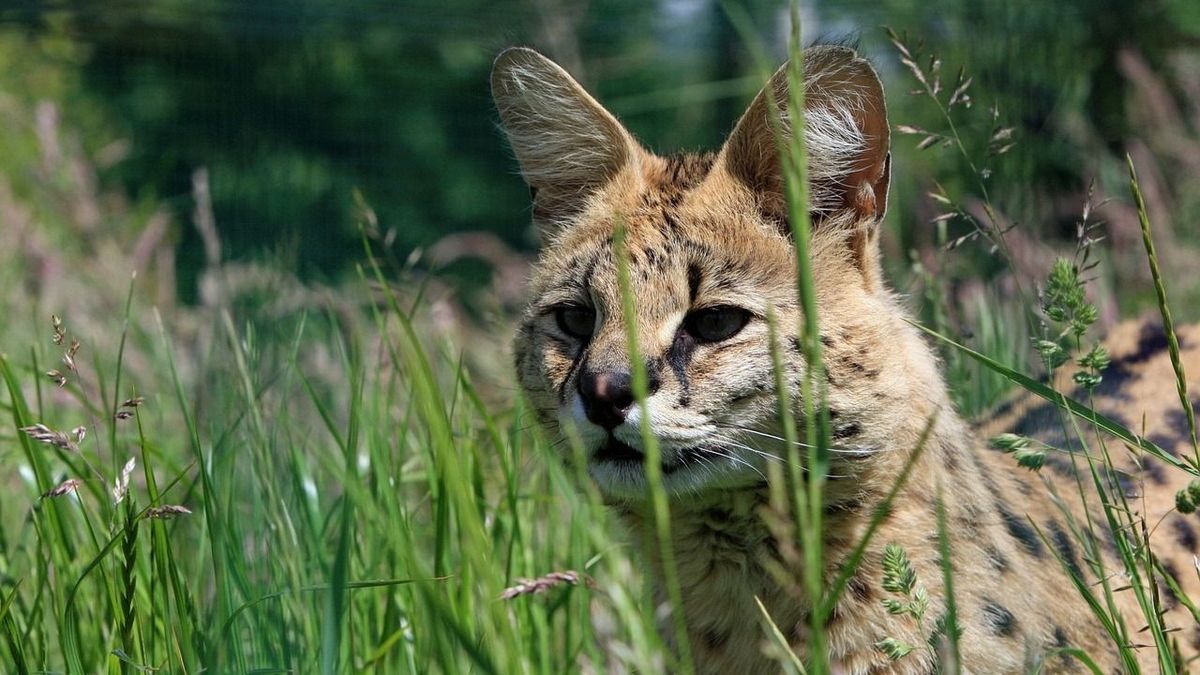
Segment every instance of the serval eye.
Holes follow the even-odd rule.
[[[562,306],[555,309],[554,313],[557,325],[565,333],[578,339],[585,340],[591,336],[594,328],[595,318],[595,310],[582,306]]]
[[[747,324],[750,318],[750,313],[742,308],[724,306],[720,306],[699,310],[691,313],[685,318],[684,325],[685,330],[699,341],[706,342],[720,342],[733,337]]]

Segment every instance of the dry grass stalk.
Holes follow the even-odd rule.
[[[571,585],[578,585],[582,579],[586,585],[591,586],[591,579],[572,570],[553,572],[531,580],[519,579],[517,584],[506,589],[498,596],[503,600],[509,600],[521,595],[536,594],[543,593],[552,588],[566,584]]]
[[[20,428],[20,431],[26,434],[36,441],[74,452],[79,451],[76,443],[72,441],[70,436],[66,433],[53,430],[43,424],[39,423],[34,425]],[[83,435],[76,433],[76,436],[81,439]]]
[[[83,483],[82,479],[72,478],[64,481],[41,496],[44,498],[56,498],[76,491]]]
[[[145,517],[149,518],[168,519],[183,515],[190,515],[193,511],[181,505],[166,504],[149,508],[145,513]]]

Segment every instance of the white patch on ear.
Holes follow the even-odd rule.
[[[622,168],[637,160],[638,149],[630,134],[561,67],[535,51],[525,48],[512,48],[500,53],[494,64],[491,79],[492,92],[505,130],[528,185],[536,189],[534,220],[544,238],[553,234],[582,209],[588,195],[605,184]]]
[[[813,109],[806,113],[805,139],[809,157],[810,210],[822,216],[830,215],[842,206],[844,192],[850,188],[848,177],[861,168],[864,161],[862,157],[866,144],[861,130],[855,125],[853,116],[848,107],[840,104],[834,107]]]
[[[868,211],[859,215],[881,218],[887,191],[886,166],[890,137],[882,86],[870,64],[847,47],[813,47],[805,51],[805,143],[808,157],[809,209],[820,219],[831,218],[843,210]],[[784,65],[772,77],[737,124],[721,154],[726,168],[762,197],[763,207],[772,213],[785,214],[786,206],[777,132],[788,138],[793,128],[788,110],[788,66]],[[871,190],[864,204],[858,190],[865,182]],[[771,121],[772,113],[778,115],[778,129]]]

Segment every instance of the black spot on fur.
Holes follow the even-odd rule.
[[[1190,523],[1181,516],[1177,514],[1170,519],[1175,538],[1178,543],[1187,550],[1193,553],[1197,552],[1198,541],[1196,531]]]
[[[730,631],[721,629],[714,627],[709,627],[703,634],[704,646],[711,651],[721,651],[728,642],[731,636]]]
[[[1001,573],[1007,572],[1010,568],[1009,561],[999,549],[993,544],[986,548],[985,553],[991,566]]]
[[[1182,409],[1177,407],[1171,410],[1165,414],[1165,422],[1168,428],[1175,436],[1180,441],[1186,441],[1190,442],[1191,434],[1186,412]],[[1200,408],[1200,400],[1193,400],[1191,403],[1193,409]],[[1172,448],[1178,441],[1170,443]],[[1164,446],[1160,443],[1159,445],[1165,448],[1169,446]]]
[[[1150,481],[1156,485],[1164,485],[1167,481],[1167,477],[1164,468],[1161,463],[1151,458],[1147,458],[1143,465],[1143,473]]]
[[[664,209],[662,212],[662,218],[668,231],[673,232],[677,230],[679,226],[678,216],[672,211]]]
[[[1176,447],[1181,438],[1159,433],[1148,435],[1147,440],[1153,443],[1172,456],[1178,457],[1178,453]]]
[[[826,504],[825,509],[826,513],[839,512],[847,512],[858,511],[865,505],[865,498],[857,495]]]
[[[983,610],[983,620],[992,634],[1002,637],[1010,637],[1014,635],[1016,630],[1016,619],[1007,608],[991,600],[986,600]]]
[[[1008,414],[1014,406],[1016,398],[1010,398],[993,409],[991,413],[991,417],[999,418]]]
[[[686,406],[690,404],[690,380],[688,376],[687,369],[696,348],[696,340],[682,328],[676,332],[675,339],[665,355],[666,360],[680,385],[680,404]]]
[[[999,503],[997,507],[1006,528],[1015,541],[1028,553],[1038,559],[1043,559],[1045,555],[1044,547],[1037,533],[1024,518],[1019,517],[1007,508],[1003,503]]]
[[[1159,579],[1158,581],[1159,593],[1163,608],[1167,611],[1173,610],[1179,605],[1179,601],[1175,594],[1165,580]],[[1179,584],[1180,574],[1179,576],[1178,569],[1172,561],[1168,560],[1161,561],[1164,574],[1172,580],[1177,585]]]
[[[789,336],[789,342],[792,349],[794,353],[799,354],[803,354],[803,348],[801,343],[798,337],[794,336]]]
[[[1063,455],[1057,452],[1047,452],[1045,456],[1044,466],[1060,476],[1070,479],[1074,479],[1078,473],[1078,469],[1072,458]]]
[[[1050,645],[1051,649],[1061,650],[1071,646],[1070,639],[1066,632],[1061,626],[1055,625],[1053,629],[1053,641]],[[1058,667],[1062,672],[1080,672],[1080,665],[1071,657],[1065,654],[1060,654],[1056,660]]]
[[[958,449],[952,446],[947,445],[943,445],[942,448],[943,459],[945,468],[951,473],[957,472],[960,466]]]
[[[579,350],[573,359],[567,372],[559,386],[559,397],[560,401],[566,401],[568,396],[568,390],[569,384],[576,373],[586,359],[588,351],[586,347]]]
[[[862,603],[870,603],[874,598],[874,591],[870,584],[861,579],[861,575],[856,573],[849,581],[847,587],[853,597],[858,601]]]
[[[1115,472],[1116,481],[1126,499],[1133,499],[1141,496],[1141,492],[1140,487],[1133,477],[1123,472]]]
[[[1107,551],[1114,557],[1120,558],[1120,553],[1117,542],[1117,536],[1123,536],[1123,534],[1118,534],[1110,527],[1106,523],[1098,524],[1098,528],[1102,536],[1102,540]]]
[[[1024,496],[1029,496],[1033,494],[1034,488],[1029,482],[1014,474],[1011,477],[1013,484],[1017,490],[1019,492]]]
[[[1051,520],[1047,525],[1050,534],[1050,538],[1055,548],[1072,574],[1081,579],[1084,578],[1078,561],[1075,547],[1069,535],[1056,520]]]
[[[689,306],[694,306],[702,278],[702,271],[699,265],[694,262],[688,265],[687,275],[689,292]]]
[[[1068,450],[1077,450],[1079,446],[1076,440],[1067,437],[1063,432],[1061,419],[1062,412],[1052,404],[1045,402],[1027,409],[1014,423],[1011,429],[1013,433],[1020,435],[1034,437],[1051,446]],[[1048,459],[1055,454],[1050,452]]]
[[[862,432],[860,425],[854,422],[850,422],[846,424],[836,425],[833,430],[833,439],[838,440],[843,440],[857,435]]]
[[[1167,349],[1169,345],[1166,333],[1160,324],[1148,320],[1142,327],[1135,351],[1114,362],[1126,365],[1144,363],[1156,355]]]

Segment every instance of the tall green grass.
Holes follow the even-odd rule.
[[[613,530],[595,492],[582,491],[517,401],[511,409],[489,407],[456,352],[428,331],[425,317],[409,314],[389,292],[358,321],[347,326],[332,314],[293,316],[288,339],[270,344],[261,333],[276,329],[214,313],[212,351],[182,364],[165,323],[161,336],[129,335],[118,353],[90,353],[90,338],[64,330],[82,343],[63,389],[44,384],[43,364],[58,361],[63,347],[49,343],[29,345],[31,359],[0,361],[6,387],[3,462],[21,469],[0,501],[1,627],[7,672],[466,672],[562,672],[615,659],[642,671],[661,670],[665,657],[631,552]],[[37,424],[52,433],[87,426],[83,442],[43,443],[18,430]],[[153,362],[154,381],[131,381],[118,367],[129,351]],[[111,490],[130,456],[137,462],[126,496],[116,504]],[[83,480],[78,487],[53,497],[53,488],[71,477]],[[593,610],[608,613],[608,632],[595,628]],[[333,361],[313,367],[310,356],[319,351]],[[135,393],[145,401],[131,409],[120,404]],[[168,518],[171,504],[190,510]],[[50,335],[48,318],[33,331]],[[624,645],[616,655],[603,645]]]

